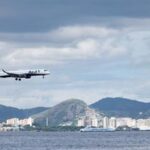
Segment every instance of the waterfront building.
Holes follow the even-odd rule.
[[[127,118],[117,118],[117,126],[116,127],[122,126],[135,127],[136,127],[136,120],[131,118],[125,117]]]
[[[6,122],[7,125],[15,126],[19,125],[19,119],[17,118],[10,118],[12,119],[8,119]]]
[[[98,119],[96,117],[92,117],[94,118],[91,118],[91,126],[96,127],[98,127]]]
[[[31,117],[30,118],[19,120],[19,125],[23,126],[27,126],[26,125],[32,126],[32,125],[34,121]]]
[[[131,128],[138,128],[142,130],[150,130],[150,119],[138,119],[138,120],[127,117],[117,118],[113,117],[109,118],[105,116],[106,117],[102,117],[102,116],[97,114],[92,111],[89,110],[87,114],[84,116],[78,118],[77,121],[77,126],[90,126],[104,128],[109,128],[116,129],[118,127],[123,126],[127,126]]]
[[[30,118],[24,119],[19,120],[18,118],[13,118],[6,120],[6,125],[15,126],[21,125],[22,126],[26,126],[27,125],[32,126],[32,125],[34,121],[31,117]]]
[[[108,128],[109,126],[109,118],[108,117],[104,117],[103,120],[103,128]]]
[[[116,118],[115,117],[111,117],[109,120],[109,128],[111,128],[115,129],[117,126]]]
[[[97,127],[103,128],[103,118],[98,118],[98,126]]]
[[[85,126],[85,123],[83,122],[85,122],[83,117],[82,117],[78,119],[77,124],[78,127]]]
[[[138,119],[137,122],[137,127],[142,130],[150,130],[150,119]]]

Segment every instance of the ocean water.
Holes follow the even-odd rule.
[[[143,131],[139,131],[135,132],[130,132],[94,132],[90,133],[70,132],[1,132],[0,135],[0,150],[150,150],[150,132]]]

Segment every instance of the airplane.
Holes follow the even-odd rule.
[[[49,71],[44,69],[30,70],[15,71],[6,71],[3,69],[2,68],[3,73],[6,73],[4,75],[0,75],[0,78],[15,78],[16,82],[17,80],[20,81],[21,81],[22,78],[27,79],[29,79],[33,76],[42,76],[44,79],[45,76],[50,74],[50,72]]]

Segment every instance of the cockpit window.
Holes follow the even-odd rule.
[[[43,70],[46,72],[48,70]]]

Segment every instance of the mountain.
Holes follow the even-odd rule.
[[[30,117],[30,116],[34,118],[36,124],[42,125],[45,126],[46,124],[46,119],[49,123],[49,126],[53,126],[65,124],[69,123],[72,124],[75,122],[76,118],[85,115],[91,109],[89,108],[94,109],[98,111],[101,116],[103,114],[109,117],[122,117],[141,118],[149,118],[150,116],[150,103],[139,102],[139,101],[124,98],[120,98],[118,97],[116,98],[105,98],[94,103],[89,106],[87,106],[87,104],[81,100],[75,99],[70,99],[63,102],[53,107],[49,108],[43,107],[39,107],[28,109],[19,109],[14,107],[10,107],[2,105],[0,105],[0,122],[6,121],[7,119],[12,118],[17,118],[21,119]]]
[[[2,105],[0,105],[0,122],[6,121],[7,119],[14,118],[18,118],[20,119],[27,118],[32,115],[39,113],[48,109],[48,108],[43,107],[39,107],[28,109],[19,109],[14,107],[10,107]]]
[[[81,115],[84,114],[87,109],[87,104],[80,100],[76,99],[69,99],[43,112],[32,116],[32,118],[34,118],[35,123],[39,124],[43,126],[47,125],[46,124],[46,120],[50,121],[49,122],[48,126],[55,126],[69,122],[72,124],[75,121],[76,117]]]
[[[139,102],[139,101],[124,98],[120,98],[119,97],[115,98],[105,98],[94,103],[89,106],[90,108],[94,108],[96,110],[101,112],[110,117],[112,116],[117,117],[123,117],[140,118],[146,118],[150,117],[150,103]]]

